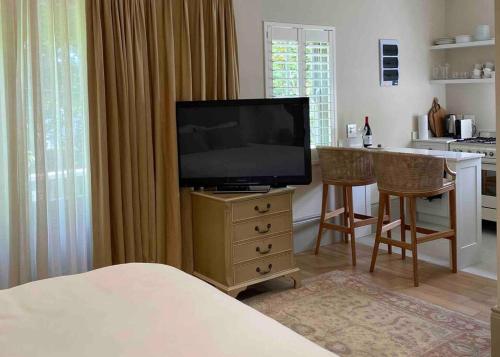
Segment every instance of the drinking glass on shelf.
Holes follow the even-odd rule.
[[[453,72],[452,75],[452,79],[459,79],[459,73],[457,72]]]
[[[439,80],[440,78],[440,67],[438,66],[434,66],[432,70],[432,78],[435,80]]]
[[[470,73],[466,71],[462,73],[462,78],[464,79],[468,79],[470,78],[469,74]]]
[[[449,77],[449,64],[445,64],[440,66],[440,71],[441,79],[444,80],[448,79]]]

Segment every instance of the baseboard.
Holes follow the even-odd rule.
[[[313,216],[298,220],[293,223],[294,245],[294,253],[300,253],[313,250],[315,246],[318,230],[319,222],[320,218]],[[325,230],[323,234],[323,238],[321,244],[321,246],[331,244],[338,240],[340,236],[334,232]]]
[[[294,253],[300,253],[314,250],[316,242],[320,218],[321,217],[315,215],[298,219],[293,221],[294,247]],[[322,246],[342,241],[342,235],[340,232],[324,229],[322,238],[321,245]],[[358,240],[370,234],[370,229],[365,227],[360,228],[356,228],[356,236]]]
[[[500,306],[498,306],[492,309],[491,320],[491,337],[492,347],[491,356],[494,357],[500,357]]]

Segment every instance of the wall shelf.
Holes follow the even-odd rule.
[[[486,78],[488,79],[458,79],[438,80],[431,80],[430,82],[433,84],[488,84],[495,83],[495,79],[491,78]]]
[[[444,50],[449,49],[464,48],[475,47],[494,46],[495,44],[495,39],[490,39],[492,40],[480,41],[474,41],[463,43],[457,43],[445,45],[435,45],[430,47],[431,50]]]

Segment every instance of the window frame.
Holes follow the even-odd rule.
[[[273,98],[272,93],[272,87],[273,83],[272,78],[271,53],[271,47],[272,35],[270,35],[273,28],[288,28],[298,30],[299,48],[298,54],[299,60],[299,95],[306,98],[305,89],[306,91],[305,80],[306,75],[305,58],[305,39],[304,30],[308,30],[329,31],[330,58],[331,68],[331,72],[330,85],[332,89],[331,94],[331,104],[332,102],[330,123],[331,131],[331,146],[337,146],[338,134],[337,105],[337,88],[336,81],[337,77],[336,64],[336,32],[335,27],[314,25],[275,22],[263,21],[264,50],[264,76],[265,94],[266,98]],[[311,149],[316,149],[311,144]]]

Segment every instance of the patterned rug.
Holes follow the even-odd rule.
[[[276,320],[323,347],[342,356],[430,356],[434,357],[481,356],[490,356],[490,329],[488,324],[466,316],[402,294],[392,292],[374,285],[365,274],[335,271],[304,281],[303,288],[273,293],[265,293],[242,301]]]

